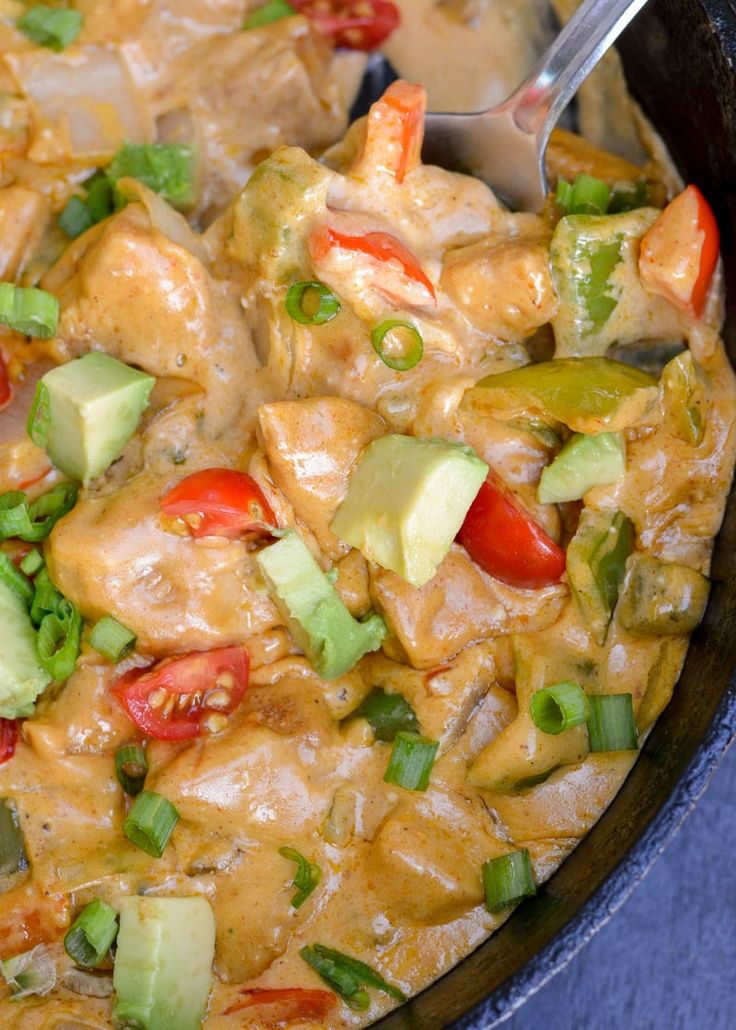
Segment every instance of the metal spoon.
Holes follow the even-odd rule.
[[[429,113],[426,118],[426,130],[423,158],[428,162],[451,168],[461,168],[486,182],[514,209],[540,211],[547,192],[545,154],[550,135],[561,114],[579,87],[628,24],[645,5],[648,0],[585,0],[526,79],[502,104],[483,112],[466,114]]]

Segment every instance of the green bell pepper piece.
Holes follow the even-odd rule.
[[[661,381],[666,420],[669,427],[674,434],[693,446],[698,446],[704,438],[707,409],[707,396],[704,376],[694,359],[690,351],[684,351],[668,363],[663,370]]]
[[[621,512],[601,512],[585,509],[582,513],[578,530],[567,550],[567,573],[571,589],[580,608],[584,621],[597,643],[602,645],[605,641],[624,575],[627,560],[633,549],[634,528],[630,519]]]
[[[698,571],[682,564],[666,563],[645,554],[635,553],[629,558],[617,610],[617,620],[627,631],[640,636],[671,636],[687,634],[693,631],[701,621],[707,604],[710,582]]]

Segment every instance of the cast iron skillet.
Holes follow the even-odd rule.
[[[672,701],[655,726],[633,770],[611,807],[536,897],[522,904],[496,934],[434,985],[377,1024],[380,1030],[435,1030],[452,1026],[456,1030],[489,1030],[505,1020],[567,962],[611,916],[636,886],[703,792],[723,754],[736,735],[736,491],[732,490],[724,524],[715,549],[712,595],[704,623],[694,635],[683,674]],[[736,0],[652,0],[622,39],[620,46],[631,90],[662,134],[686,181],[697,182],[715,208],[722,229],[729,295],[729,323],[726,336],[730,358],[736,365]]]

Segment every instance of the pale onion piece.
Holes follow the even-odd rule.
[[[103,160],[111,157],[124,141],[147,142],[152,138],[152,124],[129,76],[126,66],[113,46],[87,46],[73,48],[64,53],[54,54],[43,48],[3,55],[21,90],[32,103],[35,127],[34,140],[28,156],[43,163],[64,157],[77,160]]]
[[[159,195],[135,179],[124,178],[117,181],[117,188],[127,200],[140,202],[146,209],[153,227],[163,234],[173,243],[187,250],[201,261],[205,267],[209,267],[209,258],[207,250],[200,236],[191,229],[186,219]]]

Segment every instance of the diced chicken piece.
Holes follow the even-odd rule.
[[[49,205],[43,196],[36,191],[20,186],[11,186],[0,190],[0,281],[15,281],[32,255],[47,225],[50,215]]]
[[[254,585],[254,569],[244,542],[232,541],[216,547],[164,531],[159,516],[159,500],[172,482],[142,473],[112,495],[82,498],[70,514],[55,527],[47,546],[47,562],[52,579],[91,621],[111,613],[138,635],[140,647],[159,655],[238,644],[282,622],[267,594]],[[98,541],[93,562],[89,560],[89,540]]]
[[[293,507],[295,514],[314,534],[323,552],[332,559],[346,555],[350,547],[332,533],[329,527],[336,510],[344,499],[350,477],[360,453],[369,443],[387,432],[386,424],[380,416],[358,404],[336,397],[318,397],[295,401],[288,401],[264,405],[258,411],[260,433],[274,479]]]
[[[442,287],[475,327],[496,338],[509,341],[522,340],[553,318],[557,309],[557,300],[549,266],[549,236],[540,226],[530,226],[529,230],[513,237],[497,234],[468,246],[449,252],[445,257],[441,283]]]

